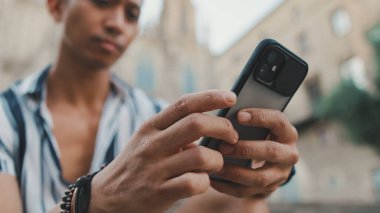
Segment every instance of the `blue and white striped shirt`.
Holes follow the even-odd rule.
[[[46,212],[59,202],[69,183],[63,179],[60,161],[60,155],[57,142],[52,132],[52,120],[46,104],[46,83],[49,67],[42,71],[30,76],[16,83],[0,95],[0,173],[8,174],[16,177],[19,182],[22,198],[24,212]],[[96,138],[96,142],[90,173],[98,170],[104,163],[108,163],[119,153],[135,131],[141,124],[161,110],[164,103],[151,98],[140,90],[132,88],[114,75],[110,83],[112,89],[105,103]]]

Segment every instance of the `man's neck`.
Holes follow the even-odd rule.
[[[109,67],[97,66],[80,58],[73,54],[63,45],[61,45],[60,52],[57,60],[50,70],[47,83],[48,91],[48,101],[65,101],[66,103],[76,107],[87,108],[91,108],[98,107],[103,104],[110,90],[110,78]]]

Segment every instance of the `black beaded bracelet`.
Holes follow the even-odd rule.
[[[93,177],[103,169],[106,165],[104,165],[100,170],[94,173],[83,176],[77,179],[77,180],[74,184],[70,184],[69,187],[68,191],[66,191],[64,197],[63,195],[61,206],[60,204],[61,212],[62,213],[72,213],[73,211],[76,213],[87,213],[89,209],[89,207],[91,196],[91,184]],[[75,204],[74,206],[72,205]]]
[[[60,205],[61,213],[70,213],[72,209],[71,208],[72,201],[75,189],[74,185],[72,183],[69,187],[68,191],[66,191],[62,199],[62,203]]]

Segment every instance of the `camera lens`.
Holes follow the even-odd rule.
[[[257,66],[260,67],[256,70],[255,74],[256,78],[260,79],[262,82],[269,83],[273,81],[275,73],[271,71],[269,66],[267,65],[269,64],[264,64]]]
[[[270,63],[272,63],[276,60],[277,56],[277,53],[275,51],[271,51],[268,55],[267,57],[267,61]]]
[[[258,76],[261,77],[265,76],[265,74],[268,68],[268,66],[269,65],[265,64],[261,66],[258,73]]]

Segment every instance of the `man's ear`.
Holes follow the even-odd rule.
[[[53,17],[56,22],[61,22],[63,18],[64,13],[64,9],[66,5],[64,4],[67,4],[67,0],[47,0],[47,3],[48,9],[50,13]]]

